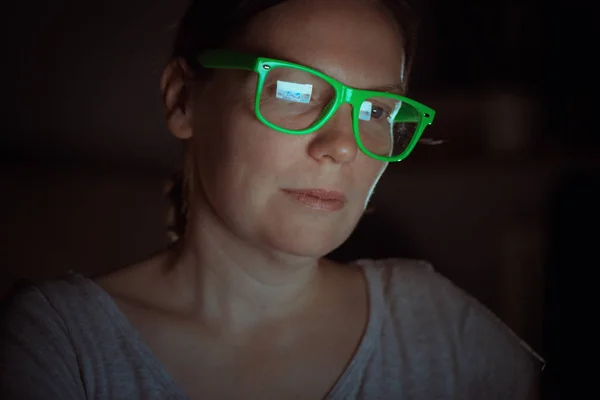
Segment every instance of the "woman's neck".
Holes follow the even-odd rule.
[[[289,256],[251,246],[222,228],[203,224],[203,228],[190,229],[180,246],[169,273],[176,275],[179,287],[185,288],[187,303],[192,314],[202,320],[205,325],[224,334],[237,334],[287,319],[304,312],[314,304],[323,291],[327,268],[322,268],[327,261],[304,257]]]

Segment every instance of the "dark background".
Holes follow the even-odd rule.
[[[447,140],[443,146],[419,146],[408,160],[392,166],[383,178],[374,198],[374,212],[364,217],[352,238],[331,256],[341,260],[363,257],[417,257],[429,260],[441,272],[492,309],[547,359],[545,398],[559,398],[564,391],[560,334],[566,323],[567,279],[574,269],[587,273],[599,265],[592,253],[597,236],[600,179],[599,138],[593,119],[596,112],[592,81],[596,70],[588,61],[598,34],[597,7],[590,2],[561,0],[537,1],[429,0],[423,3],[424,19],[410,96],[437,109],[437,120],[426,132],[427,137]],[[3,180],[1,246],[3,266],[0,278],[2,294],[20,277],[40,279],[58,276],[70,269],[92,276],[139,260],[165,245],[163,186],[177,166],[182,148],[167,132],[163,121],[158,81],[185,1],[30,1],[3,5],[3,94],[1,148]]]

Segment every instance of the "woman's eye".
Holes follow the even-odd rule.
[[[371,118],[378,119],[382,118],[384,116],[385,112],[383,108],[378,106],[376,106],[372,108],[371,113]]]
[[[371,112],[371,118],[374,119],[378,119],[387,118],[390,114],[390,113],[385,107],[379,106],[373,106]]]

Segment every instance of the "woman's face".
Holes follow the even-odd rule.
[[[301,256],[322,257],[344,242],[355,227],[386,164],[368,157],[358,149],[352,129],[350,105],[344,104],[324,127],[313,134],[295,136],[277,132],[262,124],[255,116],[253,100],[255,94],[256,74],[230,70],[215,70],[211,82],[196,90],[192,102],[193,135],[190,141],[193,158],[196,192],[196,206],[212,212],[239,238],[268,249]],[[366,89],[399,84],[403,66],[402,41],[396,27],[379,5],[372,1],[348,0],[290,0],[268,10],[253,20],[242,40],[234,43],[236,47],[256,54],[298,63],[321,71],[349,86]],[[312,207],[292,192],[301,189],[321,189],[343,193],[345,201],[335,204],[329,202],[325,210]]]

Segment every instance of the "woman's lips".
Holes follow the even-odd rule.
[[[322,189],[298,189],[292,190],[287,188],[284,192],[311,209],[321,211],[331,211],[331,212],[339,210],[344,207],[346,200],[346,196],[341,192]]]

